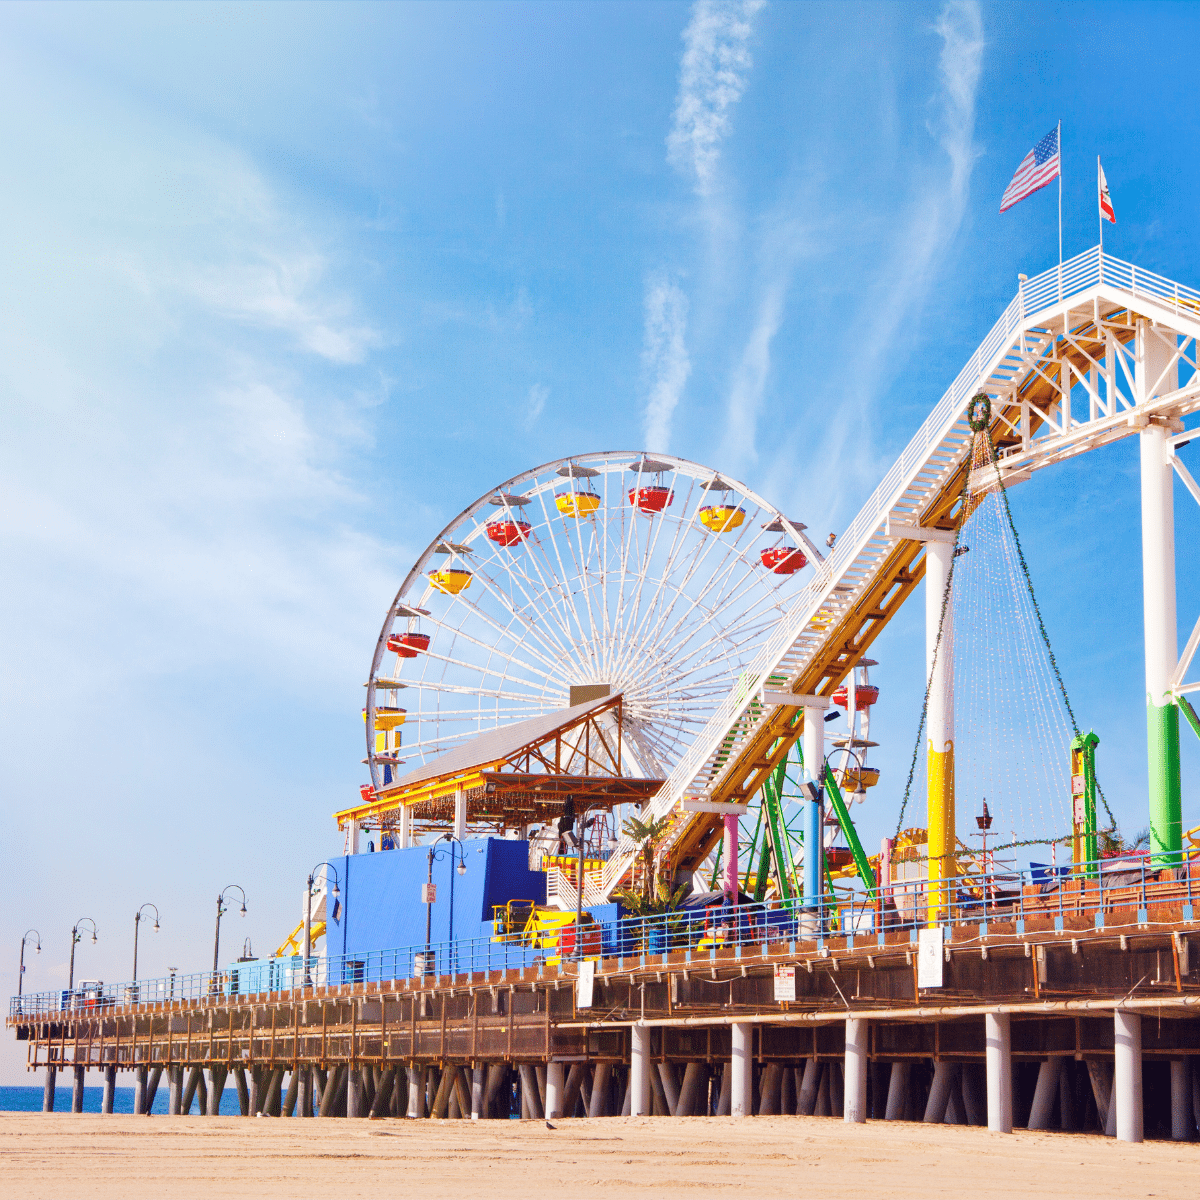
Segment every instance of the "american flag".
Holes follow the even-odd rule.
[[[1060,175],[1060,156],[1059,133],[1057,126],[1035,145],[1022,161],[1003,195],[1000,208],[1001,214]]]

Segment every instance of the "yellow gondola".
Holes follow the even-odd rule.
[[[446,594],[456,595],[469,587],[472,579],[472,572],[460,569],[448,568],[429,573],[429,578],[434,588]]]
[[[710,532],[721,533],[737,529],[745,522],[745,510],[740,507],[724,505],[703,506],[699,511],[699,520]]]
[[[578,519],[592,515],[601,505],[601,496],[591,492],[571,492],[556,493],[555,503],[558,510],[562,515]]]

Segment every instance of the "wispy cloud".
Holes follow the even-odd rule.
[[[528,394],[524,419],[526,428],[532,428],[544,411],[545,405],[550,393],[549,386],[538,383],[531,386]]]
[[[647,450],[665,452],[669,446],[673,413],[680,399],[691,369],[686,343],[688,299],[679,286],[664,276],[658,275],[648,280],[644,305],[645,316],[642,367],[648,383],[648,394],[644,412],[644,445]]]
[[[821,357],[835,367],[810,379],[808,413],[813,419],[810,428],[795,430],[772,457],[771,482],[799,511],[807,504],[806,517],[836,523],[843,515],[839,509],[881,473],[873,419],[877,401],[905,360],[903,333],[920,315],[944,258],[957,236],[965,214],[971,176],[979,152],[974,142],[976,98],[985,45],[980,7],[974,0],[951,0],[943,6],[931,31],[941,39],[934,94],[927,129],[950,161],[929,168],[917,155],[909,186],[897,195],[896,216],[884,228],[891,234],[884,243],[875,242],[869,260],[855,259],[850,241],[870,242],[870,231],[844,225],[830,235],[833,241],[846,240],[845,261],[856,264],[854,294],[823,341]],[[759,364],[776,324],[775,300],[794,271],[798,256],[777,250],[763,259],[778,266],[761,283],[760,323],[747,342],[746,359]],[[726,439],[748,457],[747,438],[753,438],[762,393],[734,379]],[[792,465],[800,439],[808,449],[809,469],[798,479]],[[750,383],[762,378],[761,369],[745,374]]]
[[[693,7],[691,20],[684,32],[685,51],[681,61],[679,89],[672,128],[667,139],[669,163],[691,178],[698,195],[708,195],[714,185],[722,140],[731,128],[729,109],[742,97],[752,60],[748,45],[755,16],[765,4],[765,0],[697,0]]]

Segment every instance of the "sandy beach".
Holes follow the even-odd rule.
[[[694,1189],[721,1196],[788,1197],[815,1187],[823,1197],[1011,1197],[1031,1193],[1065,1197],[1194,1197],[1200,1145],[1158,1142],[1130,1145],[1090,1135],[1017,1132],[1009,1138],[974,1128],[899,1123],[852,1126],[822,1118],[688,1119],[624,1118],[557,1122],[553,1131],[542,1122],[321,1121],[0,1114],[0,1178],[9,1197],[294,1197],[305,1193],[350,1198],[412,1194],[521,1200],[567,1193],[622,1200]]]

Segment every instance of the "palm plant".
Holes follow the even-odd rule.
[[[626,818],[621,831],[634,842],[643,864],[642,892],[638,902],[648,906],[654,902],[657,885],[657,877],[654,861],[656,845],[666,831],[670,823],[670,816],[665,816],[655,819],[643,820],[637,817]],[[626,895],[634,895],[630,888],[622,893]]]

